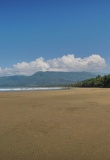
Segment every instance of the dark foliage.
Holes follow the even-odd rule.
[[[79,82],[69,86],[78,87],[94,87],[109,88],[110,86],[110,73],[109,75],[101,76],[99,75],[95,78],[93,78]]]

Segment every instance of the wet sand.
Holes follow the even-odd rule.
[[[76,88],[71,90],[46,91],[20,92],[1,92],[0,95],[0,160],[110,160],[110,89],[78,89]]]

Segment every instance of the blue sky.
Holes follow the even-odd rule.
[[[24,71],[23,64],[30,64],[38,59],[42,57],[44,62],[50,66],[49,60],[53,62],[53,59],[61,59],[65,56],[68,60],[68,55],[74,55],[75,59],[79,58],[83,61],[93,55],[98,55],[100,56],[96,63],[100,63],[105,63],[109,66],[110,62],[110,25],[110,0],[47,0],[12,0],[0,0],[0,62],[1,72],[3,75],[7,75],[9,71],[13,69],[18,64]],[[13,74],[21,73],[14,70]],[[75,68],[73,63],[71,70]],[[62,66],[68,62],[63,62]],[[8,72],[4,71],[8,67]],[[39,71],[40,69],[36,69],[33,71]],[[104,58],[105,62],[101,62],[104,60],[100,58]],[[38,63],[36,68],[39,68]],[[45,70],[41,67],[41,70]],[[106,69],[109,71],[109,67]],[[69,70],[66,68],[67,72]],[[85,66],[88,67],[88,65]],[[77,69],[80,70],[80,68]],[[31,69],[30,72],[31,75]]]

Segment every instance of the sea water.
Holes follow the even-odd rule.
[[[0,88],[0,92],[4,92],[15,91],[36,91],[49,90],[59,90],[68,89],[65,87],[20,87],[22,88],[18,87],[20,88]]]

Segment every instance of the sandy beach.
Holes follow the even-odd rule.
[[[0,160],[110,160],[110,89],[79,89],[76,88],[68,90],[44,91],[10,92],[0,92]]]

